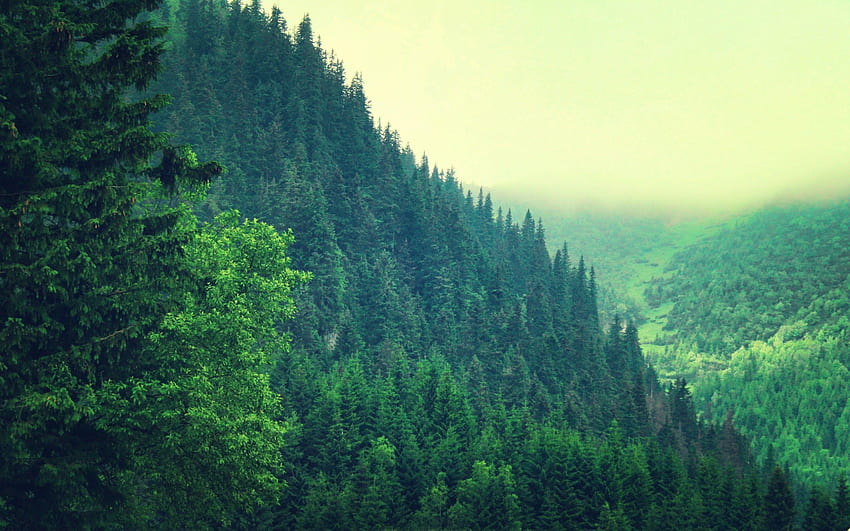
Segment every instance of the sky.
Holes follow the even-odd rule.
[[[306,13],[323,46],[342,60],[349,75],[360,72],[375,120],[390,124],[419,156],[424,152],[433,166],[455,169],[458,178],[469,187],[483,186],[497,197],[522,198],[556,208],[580,205],[632,205],[644,208],[704,209],[708,207],[741,208],[790,197],[825,197],[850,191],[850,0],[536,0],[496,1],[281,0],[276,2],[293,30]]]

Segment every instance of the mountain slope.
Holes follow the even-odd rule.
[[[668,308],[666,324],[652,349],[654,362],[663,370],[690,376],[698,406],[717,421],[733,410],[735,422],[752,441],[755,454],[759,462],[779,462],[805,482],[828,480],[833,483],[850,472],[850,450],[845,444],[850,396],[846,383],[848,374],[850,283],[850,201],[770,207],[728,223],[725,229],[680,252],[670,261],[668,277],[654,279],[645,292],[650,304]]]
[[[163,13],[176,26],[169,64],[157,89],[173,93],[175,103],[159,116],[159,126],[196,146],[199,154],[222,161],[230,173],[213,184],[198,214],[205,218],[232,207],[294,233],[292,264],[313,274],[311,283],[295,295],[300,315],[288,326],[293,350],[280,352],[271,379],[284,404],[281,413],[295,428],[284,451],[288,489],[279,505],[242,518],[247,527],[324,528],[342,527],[473,528],[484,525],[483,514],[497,515],[499,527],[578,528],[601,524],[647,527],[685,513],[711,519],[731,499],[708,506],[708,491],[699,495],[697,461],[705,474],[728,477],[729,495],[746,490],[747,451],[730,424],[722,429],[697,423],[689,391],[682,384],[663,392],[644,363],[634,327],[619,321],[603,329],[597,318],[597,281],[594,270],[559,247],[552,258],[547,250],[542,225],[528,213],[520,219],[494,205],[488,194],[467,192],[453,174],[416,158],[389,127],[374,127],[360,78],[348,79],[340,62],[315,44],[309,18],[290,33],[280,12],[263,13],[258,6],[186,0]],[[745,507],[762,507],[763,497],[740,496]],[[760,517],[742,507],[738,516],[751,523]]]
[[[799,311],[808,306],[817,298],[842,285],[850,272],[850,203],[839,203],[831,206],[801,206],[775,207],[756,212],[701,244],[678,254],[669,265],[675,272],[669,279],[654,281],[645,294],[651,305],[671,301],[676,304],[669,313],[666,327],[672,339],[710,353],[729,352],[749,341],[768,338]],[[811,326],[820,325],[827,316],[812,316]]]
[[[170,65],[158,88],[172,91],[175,103],[160,115],[160,124],[194,146],[200,155],[219,159],[231,172],[214,184],[199,212],[202,217],[230,208],[282,228],[292,228],[296,238],[290,250],[294,265],[313,274],[309,287],[298,295],[299,315],[291,329],[296,350],[319,361],[324,369],[355,354],[370,358],[389,349],[409,354],[436,352],[457,368],[470,369],[475,357],[486,367],[485,384],[510,406],[530,403],[543,415],[563,407],[577,427],[599,433],[608,427],[622,388],[607,366],[596,308],[596,283],[592,269],[561,251],[550,258],[542,229],[530,214],[519,220],[493,206],[490,197],[465,191],[452,172],[440,171],[402,147],[395,131],[374,128],[359,78],[347,82],[342,64],[314,44],[309,18],[301,23],[291,37],[282,31],[285,21],[275,12],[268,18],[255,6],[216,6],[203,2],[184,2],[175,13],[186,43],[175,42]],[[629,361],[628,386],[642,381],[642,361]],[[517,376],[524,380],[520,388],[513,384]]]

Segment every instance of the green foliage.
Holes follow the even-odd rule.
[[[760,463],[766,463],[772,450],[777,461],[789,467],[793,477],[810,484],[825,483],[830,485],[850,471],[850,451],[843,436],[850,427],[850,411],[847,407],[848,391],[846,384],[850,375],[846,362],[846,345],[843,340],[807,338],[785,341],[780,333],[767,343],[755,342],[733,354],[727,369],[706,377],[697,388],[697,398],[699,402],[708,404],[713,411],[734,411],[734,421],[744,434],[751,438],[754,455]]]
[[[275,328],[294,313],[290,289],[305,276],[289,269],[286,251],[292,235],[278,233],[272,227],[255,221],[239,222],[239,213],[231,212],[202,228],[186,246],[184,257],[192,272],[197,290],[186,293],[179,310],[166,313],[160,326],[150,334],[141,354],[154,365],[142,376],[108,386],[119,397],[115,404],[133,427],[136,442],[152,450],[138,456],[134,468],[144,472],[151,504],[158,509],[158,519],[178,525],[186,522],[227,521],[236,511],[253,509],[277,500],[282,465],[279,452],[287,425],[274,419],[280,414],[278,400],[269,387],[268,369],[271,359],[287,349],[287,344]]]
[[[289,251],[296,268],[312,272],[312,281],[294,293],[299,315],[286,326],[299,353],[317,360],[325,370],[354,356],[387,370],[384,355],[400,348],[406,356],[422,357],[429,352],[439,353],[455,369],[467,371],[476,356],[481,364],[480,384],[488,390],[482,401],[511,407],[530,404],[539,418],[556,410],[569,393],[572,421],[579,427],[601,432],[610,420],[609,412],[634,416],[634,408],[613,408],[615,379],[629,379],[622,393],[640,394],[642,361],[613,376],[607,368],[597,314],[595,270],[558,257],[557,278],[546,247],[543,225],[528,212],[520,222],[494,219],[492,200],[475,200],[450,171],[441,171],[403,147],[396,131],[374,126],[359,76],[348,80],[341,64],[314,42],[310,19],[304,19],[291,34],[283,20],[234,1],[225,9],[213,3],[185,0],[172,20],[178,30],[159,86],[172,90],[175,103],[158,116],[161,128],[173,130],[180,141],[192,142],[202,156],[214,156],[229,166],[229,173],[215,182],[197,214],[204,220],[230,207],[297,235]],[[453,432],[442,442],[447,445],[466,445],[464,432]],[[628,429],[643,429],[633,419]]]
[[[497,468],[482,461],[477,461],[473,464],[471,477],[460,482],[457,488],[457,501],[449,510],[450,527],[468,529],[521,529],[518,517],[519,510],[513,475],[509,464]]]
[[[0,520],[13,528],[286,528],[644,529],[675,521],[680,529],[757,528],[788,489],[772,488],[764,498],[731,421],[721,430],[699,421],[685,380],[663,391],[643,359],[634,323],[599,316],[600,287],[594,266],[570,259],[565,246],[549,256],[542,222],[527,211],[519,224],[481,192],[477,202],[450,171],[441,171],[402,146],[397,132],[374,126],[360,77],[348,80],[340,63],[316,44],[309,18],[290,33],[280,12],[263,13],[258,2],[173,1],[155,15],[135,16],[149,3],[85,4],[58,1],[16,4],[11,16],[0,14],[1,50],[25,81],[17,85],[4,69],[0,106],[2,145],[2,338],[5,349],[0,396]],[[189,209],[220,166],[200,163],[187,147],[172,147],[146,123],[150,111],[159,110],[157,126],[227,164],[230,173],[213,182],[194,219]],[[150,22],[158,17],[174,25],[168,67],[155,88],[173,92],[175,105],[162,110],[163,98],[138,96],[157,69],[163,31]],[[833,503],[820,493],[810,512],[814,522],[823,506],[846,507],[846,492]]]
[[[770,467],[769,453],[777,462],[788,467],[800,505],[806,502],[803,485],[832,485],[850,470],[850,453],[842,435],[848,428],[846,416],[848,364],[847,349],[850,270],[847,266],[847,227],[848,201],[836,201],[824,204],[775,206],[728,223],[725,228],[679,252],[670,262],[667,274],[656,277],[646,290],[647,301],[665,310],[666,331],[655,337],[651,357],[665,375],[688,376],[694,385],[694,403],[714,423],[732,411],[732,420],[751,441],[756,461]]]
[[[836,512],[829,494],[821,487],[816,487],[811,490],[803,524],[803,527],[808,530],[820,530],[827,531],[838,528],[836,525]]]
[[[302,277],[289,271],[284,253],[289,239],[260,224],[233,225],[233,215],[199,231],[186,201],[201,194],[206,184],[223,169],[216,163],[199,164],[191,149],[168,144],[166,135],[151,130],[148,115],[165,105],[165,96],[138,97],[159,70],[165,32],[145,11],[158,3],[136,0],[112,3],[58,1],[9,3],[0,17],[0,235],[0,340],[5,348],[0,373],[0,518],[11,529],[199,527],[226,525],[238,511],[250,512],[279,493],[280,448],[286,425],[278,420],[277,398],[269,391],[267,369],[271,357],[286,348],[275,328],[292,313],[289,287]]]
[[[608,317],[600,327],[596,270],[582,259],[573,262],[565,246],[552,257],[547,253],[544,226],[527,211],[519,223],[481,191],[477,202],[450,171],[440,171],[424,157],[418,160],[390,128],[374,126],[359,76],[348,81],[341,64],[315,43],[309,18],[289,32],[279,13],[263,14],[256,5],[226,5],[186,0],[175,12],[176,31],[169,68],[159,83],[174,93],[175,104],[159,116],[163,128],[174,130],[179,140],[194,142],[200,154],[221,159],[232,171],[215,183],[197,213],[205,220],[230,207],[280,228],[292,228],[297,240],[289,249],[295,267],[313,272],[311,283],[293,294],[300,313],[284,327],[293,339],[293,350],[282,350],[272,372],[271,383],[281,399],[282,418],[298,419],[291,428],[284,477],[289,487],[267,521],[284,528],[329,529],[374,528],[594,528],[602,524],[636,528],[652,525],[654,515],[696,514],[693,527],[715,515],[717,503],[705,511],[696,490],[697,476],[683,460],[718,452],[715,428],[698,423],[684,381],[678,394],[662,390],[644,363],[635,326]],[[745,447],[718,458],[744,463]],[[663,447],[651,442],[659,431],[669,434]],[[605,430],[617,419],[617,436]]]
[[[768,529],[784,530],[788,530],[792,528],[795,512],[795,504],[786,475],[781,468],[777,467],[772,472],[768,482],[764,500],[764,505],[765,523]]]

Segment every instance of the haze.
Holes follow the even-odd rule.
[[[335,52],[350,74],[361,72],[374,117],[398,130],[403,140],[442,168],[454,167],[461,181],[514,197],[534,197],[550,206],[585,204],[738,208],[790,196],[827,197],[848,192],[850,180],[850,1],[712,1],[626,0],[411,2],[328,0],[289,0],[278,3],[293,30],[307,12],[324,48]]]

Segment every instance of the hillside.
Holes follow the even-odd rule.
[[[605,316],[632,319],[638,324],[643,344],[651,343],[665,322],[664,308],[648,303],[645,294],[646,286],[654,279],[670,275],[668,266],[674,255],[720,229],[727,219],[719,216],[695,216],[687,217],[675,212],[656,211],[652,213],[610,208],[566,208],[560,211],[550,207],[539,211],[547,221],[546,235],[553,241],[568,240],[572,254],[583,257],[594,265],[600,276],[600,313]]]
[[[294,266],[314,274],[310,286],[295,294],[299,314],[287,327],[292,339],[292,351],[282,354],[272,375],[274,388],[283,397],[284,416],[297,420],[298,434],[286,451],[288,492],[282,505],[267,514],[278,525],[306,528],[369,525],[448,527],[474,525],[479,489],[496,489],[507,497],[488,501],[507,527],[589,527],[609,518],[644,527],[649,514],[676,514],[671,497],[641,492],[642,501],[627,501],[636,494],[593,486],[595,474],[621,474],[610,467],[662,467],[660,459],[704,461],[705,467],[747,467],[746,448],[732,429],[697,425],[689,391],[680,387],[663,392],[643,361],[634,327],[623,322],[599,324],[597,305],[597,278],[594,268],[559,244],[550,256],[542,223],[529,212],[503,209],[483,190],[466,190],[452,171],[441,171],[406,147],[395,130],[374,126],[361,78],[347,76],[341,62],[314,43],[311,20],[305,18],[290,34],[281,12],[264,15],[258,7],[184,2],[171,10],[174,45],[158,88],[171,92],[175,102],[158,117],[158,123],[205,156],[221,161],[230,171],[215,182],[197,212],[203,218],[230,208],[294,232],[296,240],[290,251]],[[626,437],[623,458],[606,455],[610,437]],[[698,479],[695,464],[682,477],[682,487]],[[660,475],[644,486],[654,490],[666,482]],[[402,505],[389,501],[401,485]],[[537,484],[544,469],[552,484]],[[561,503],[574,508],[551,513]],[[563,455],[558,465],[548,454]]]
[[[756,460],[761,463],[778,462],[789,467],[801,484],[814,481],[834,482],[848,473],[848,455],[841,434],[846,432],[848,396],[842,383],[847,377],[848,244],[847,201],[778,205],[719,220],[708,219],[677,223],[627,214],[611,214],[609,219],[584,213],[561,219],[553,212],[550,235],[570,226],[576,236],[572,250],[592,258],[599,256],[599,270],[619,271],[609,286],[602,281],[599,292],[608,294],[613,304],[601,297],[600,310],[639,315],[641,347],[663,379],[686,378],[693,388],[696,404],[705,418],[721,421],[731,409],[735,423],[752,441]]]
[[[735,224],[698,245],[677,254],[667,267],[674,272],[668,279],[656,279],[645,293],[650,306],[673,302],[666,326],[667,340],[692,346],[698,351],[712,353],[728,353],[749,341],[766,339],[817,299],[842,286],[850,272],[850,223],[847,219],[850,207],[846,202],[830,205],[772,207],[737,220]],[[809,313],[799,316],[807,321],[810,330],[836,317],[825,312]]]
[[[618,271],[609,285],[602,284],[600,310],[638,316],[642,348],[658,373],[665,379],[686,378],[693,387],[697,406],[705,417],[719,422],[732,409],[735,423],[752,440],[756,461],[763,463],[778,462],[789,467],[800,482],[833,481],[848,474],[848,451],[840,434],[847,432],[847,372],[848,250],[850,205],[845,201],[778,205],[719,220],[695,220],[684,224],[621,213],[609,217],[584,213],[563,218],[552,212],[548,234],[562,234],[571,229],[575,237],[571,249],[598,262],[600,271]]]
[[[850,521],[846,483],[817,480],[795,498],[782,466],[754,466],[749,446],[728,415],[716,423],[700,420],[691,390],[682,378],[662,385],[644,358],[635,322],[599,312],[601,274],[563,243],[548,247],[544,224],[529,211],[503,208],[484,190],[466,190],[457,175],[415,155],[392,127],[374,124],[363,81],[316,41],[309,17],[292,29],[279,9],[263,12],[259,1],[175,0],[150,13],[151,2],[129,0],[121,5],[56,0],[14,3],[0,18],[0,99],[0,338],[6,350],[0,378],[0,528],[25,529],[665,529],[737,529],[827,528]],[[621,236],[661,256],[675,249],[676,237],[656,245],[639,234]]]
[[[848,373],[848,297],[850,226],[848,222],[850,203],[840,202],[775,206],[732,221],[722,230],[678,253],[669,263],[667,276],[655,278],[645,290],[648,304],[668,310],[665,324],[650,346],[654,362],[668,374],[687,375],[692,382],[697,403],[709,418],[719,419],[732,409],[736,425],[752,439],[755,455],[760,462],[778,461],[804,481],[827,479],[832,482],[850,473],[850,455],[841,434],[847,433],[849,394],[845,384]]]

